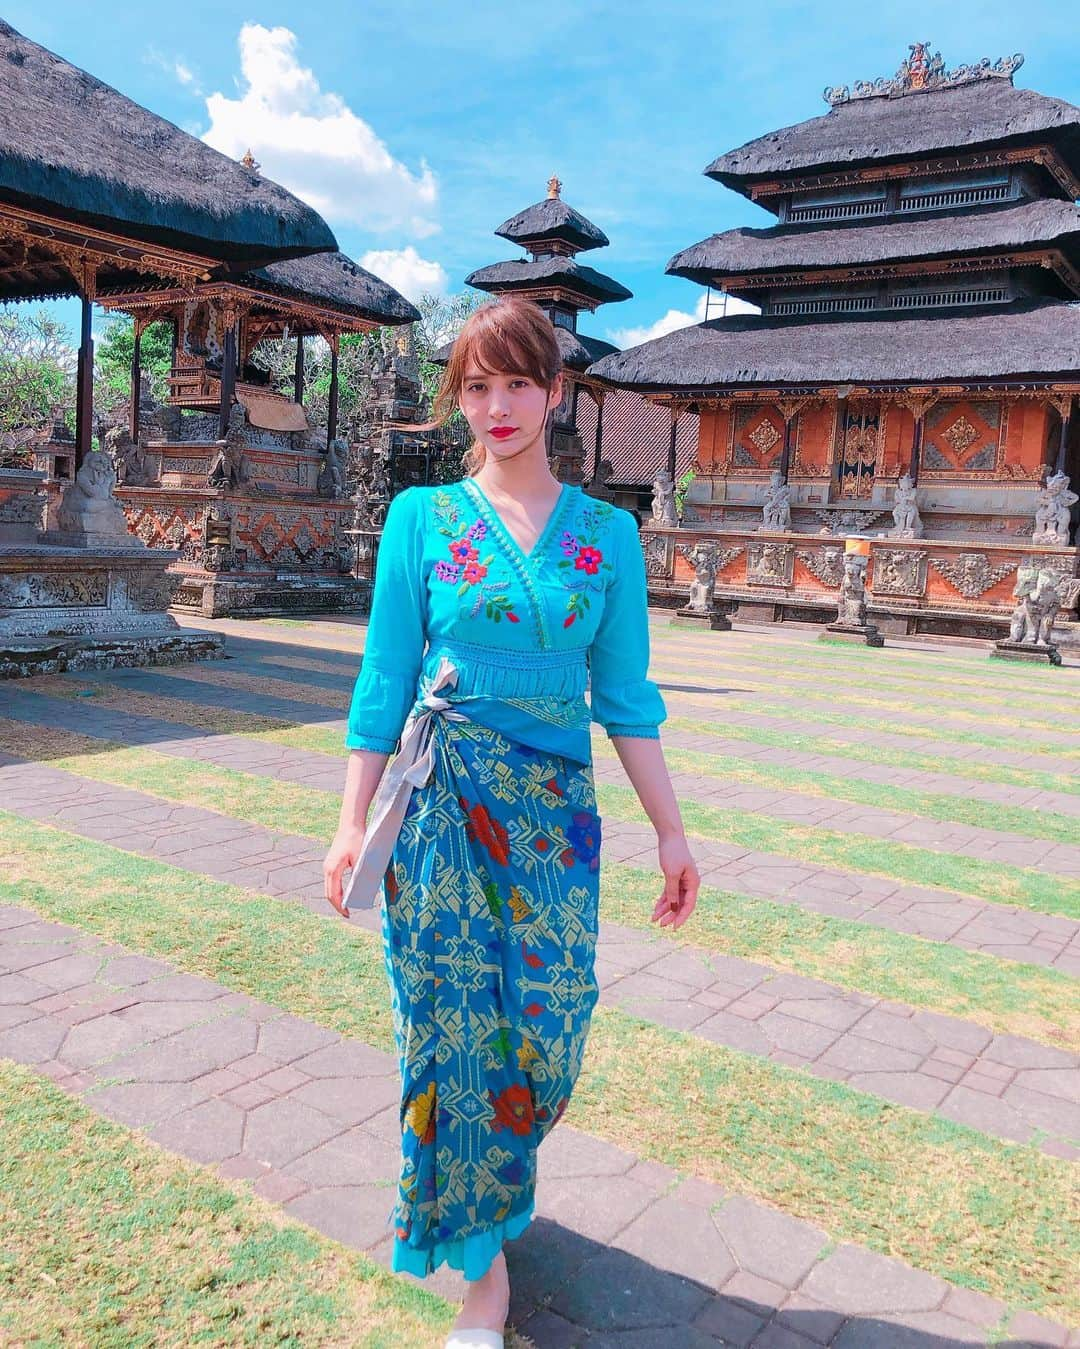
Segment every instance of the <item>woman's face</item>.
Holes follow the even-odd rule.
[[[558,405],[562,396],[561,375],[550,390],[546,390],[526,375],[483,372],[475,368],[467,371],[460,399],[460,406],[474,436],[495,459],[507,458],[526,449],[543,437],[549,410]]]

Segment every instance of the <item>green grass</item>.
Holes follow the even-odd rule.
[[[620,1012],[601,1008],[594,1020],[585,1070],[570,1112],[577,1127],[682,1172],[743,1191],[826,1228],[836,1239],[858,1242],[958,1282],[1060,1319],[1080,1313],[1073,1271],[1080,1256],[1080,1228],[1070,1218],[1076,1192],[1068,1165],[1028,1147],[998,1141],[966,1128],[640,1021]],[[62,920],[384,1049],[390,1045],[390,1022],[379,937],[333,918],[322,918],[295,904],[266,898],[0,812],[0,899],[32,908],[46,918]]]
[[[815,771],[749,762],[734,756],[666,747],[665,760],[671,770],[755,786],[779,789],[805,796],[851,802],[928,818],[1067,844],[1080,843],[1080,820],[1073,816],[988,802],[959,795],[928,792]],[[601,744],[596,748],[595,758],[615,759],[615,753]]]
[[[697,944],[831,982],[878,997],[897,999],[934,1011],[967,1017],[1001,1032],[1023,1035],[1060,1045],[1068,1037],[1080,1042],[1080,1021],[1069,980],[1056,972],[999,960],[899,934],[719,890],[707,890],[689,938]],[[0,722],[0,749],[50,763],[52,767],[174,801],[219,811],[228,817],[328,843],[335,827],[337,795],[238,771],[74,736],[69,732]],[[657,878],[618,864],[604,863],[605,915],[614,921],[641,926],[652,906],[646,899]],[[60,748],[80,750],[75,756],[51,757]]]
[[[1080,881],[1064,876],[1048,875],[1031,868],[1018,867],[820,828],[806,828],[744,811],[707,806],[684,800],[679,805],[687,832],[699,837],[789,857],[803,863],[834,867],[952,891],[987,900],[1073,918],[1080,918]],[[633,789],[603,783],[596,789],[600,814],[623,821],[642,822],[648,821]]]
[[[1065,1049],[1080,1051],[1080,1012],[1075,979],[1057,970],[1000,959],[981,953],[703,885],[693,920],[675,934],[669,929],[649,929],[672,944],[748,960],[879,998],[965,1019],[997,1031],[1031,1038]],[[602,914],[607,921],[641,928],[660,890],[660,874],[623,864],[605,863],[601,869]]]
[[[936,754],[882,747],[843,737],[806,735],[741,724],[737,721],[722,724],[677,715],[667,718],[663,727],[701,735],[706,742],[710,738],[732,739],[788,750],[795,750],[824,755],[834,755],[874,764],[888,763],[897,768],[945,774],[959,779],[958,789],[963,791],[963,780],[997,783],[1022,788],[1080,795],[1080,773],[1051,773],[973,759],[953,758]]]
[[[453,1318],[447,1303],[382,1271],[368,1259],[283,1216],[275,1206],[111,1122],[24,1067],[0,1059],[0,1117],[5,1122],[0,1175],[0,1340],[11,1346],[92,1345],[108,1349],[186,1349],[192,1345],[311,1345],[376,1349],[423,1348],[439,1341]]]

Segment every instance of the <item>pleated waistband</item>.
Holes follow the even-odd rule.
[[[588,682],[587,648],[552,651],[518,651],[465,642],[440,640],[431,644],[423,659],[422,676],[431,678],[444,655],[458,668],[457,695],[479,694],[511,698],[524,698],[539,695],[573,699],[584,694]]]

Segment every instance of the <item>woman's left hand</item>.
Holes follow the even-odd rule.
[[[696,905],[700,882],[698,869],[691,855],[685,833],[659,836],[658,845],[660,866],[665,878],[664,890],[653,911],[652,920],[676,930],[690,917]]]

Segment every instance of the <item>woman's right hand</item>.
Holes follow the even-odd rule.
[[[325,896],[333,908],[346,919],[351,916],[343,906],[343,872],[352,867],[362,848],[365,835],[364,825],[340,826],[323,862],[324,886]]]

